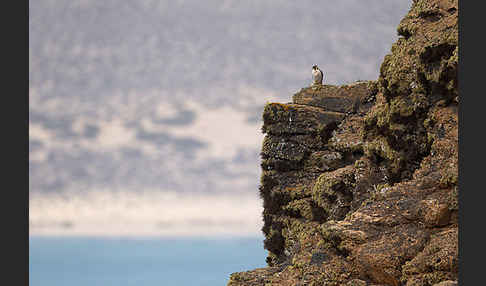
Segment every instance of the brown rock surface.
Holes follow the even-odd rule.
[[[399,25],[398,32],[401,36],[383,62],[378,80],[343,86],[326,85],[316,88],[305,88],[293,96],[293,104],[270,103],[266,106],[263,115],[263,131],[266,135],[262,148],[262,171],[260,193],[263,200],[264,246],[269,252],[267,259],[268,267],[232,274],[228,285],[293,285],[457,285],[458,273],[458,143],[457,38],[458,1],[432,0],[414,0],[411,9]]]
[[[328,85],[324,85],[317,87],[303,88],[293,96],[293,103],[319,107],[327,111],[331,111],[345,113],[349,113],[356,112],[364,108],[365,105],[370,102],[374,95],[373,93],[376,92],[376,83],[372,82],[358,82],[353,84],[340,86]]]

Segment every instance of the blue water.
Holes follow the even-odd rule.
[[[190,285],[201,286],[209,285],[214,286],[227,284],[230,274],[234,272],[243,271],[265,266],[265,258],[267,254],[263,247],[263,238],[259,237],[254,238],[186,239],[130,239],[98,238],[30,237],[29,242],[29,286],[107,286],[111,285],[122,286],[134,285],[141,286],[186,286]]]

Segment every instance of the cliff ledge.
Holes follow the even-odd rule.
[[[408,285],[456,285],[458,277],[458,97],[457,80],[458,48],[458,0],[420,0],[414,1],[410,10],[398,27],[399,38],[385,57],[377,80],[340,86],[324,85],[317,88],[303,88],[293,96],[292,104],[270,103],[264,107],[262,131],[266,134],[262,148],[260,196],[263,200],[264,246],[269,252],[267,259],[268,267],[232,274],[228,286],[277,285]]]

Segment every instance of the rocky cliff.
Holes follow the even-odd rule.
[[[326,85],[304,88],[295,94],[291,104],[271,103],[266,105],[263,114],[263,131],[266,135],[262,146],[261,161],[262,174],[260,192],[264,207],[263,215],[265,240],[263,245],[269,252],[267,259],[268,267],[232,274],[228,285],[432,285],[456,285],[458,276],[458,97],[457,80],[458,48],[458,0],[419,0],[413,2],[412,7],[397,29],[400,37],[382,63],[378,80],[339,86]]]

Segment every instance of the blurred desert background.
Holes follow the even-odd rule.
[[[263,137],[261,113],[266,102],[289,102],[294,93],[311,83],[311,68],[315,63],[324,71],[324,84],[340,84],[377,78],[380,64],[397,37],[396,27],[411,5],[411,1],[388,0],[309,1],[253,0],[161,1],[77,0],[67,1],[39,0],[29,2],[29,235],[135,236],[261,236],[262,202],[258,195],[260,164],[259,154]]]

